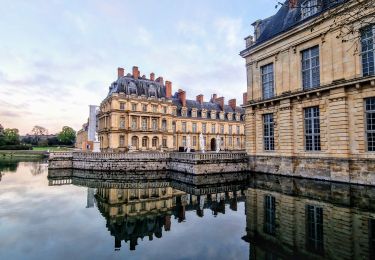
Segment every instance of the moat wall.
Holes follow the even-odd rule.
[[[308,178],[331,181],[369,185],[375,185],[375,159],[362,159],[324,158],[312,158],[294,157],[272,156],[249,156],[249,170],[255,172],[289,176]]]
[[[162,171],[169,170],[192,174],[228,173],[229,172],[242,172],[247,170],[248,164],[246,153],[207,153],[203,154],[199,153],[96,153],[74,152],[68,153],[51,153],[49,160],[49,169],[74,169],[98,171],[115,171],[128,172],[151,171]]]

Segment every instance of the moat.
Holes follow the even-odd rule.
[[[61,169],[49,170],[47,161],[28,161],[0,160],[0,255],[0,259],[138,259],[336,259],[373,259],[375,255],[375,188],[373,187],[252,173],[211,174],[198,176],[165,172],[123,174],[114,172],[88,172],[83,170]]]

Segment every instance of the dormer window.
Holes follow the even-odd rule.
[[[156,87],[154,85],[150,85],[149,90],[149,96],[152,97],[157,97],[156,92]]]
[[[305,19],[317,13],[318,13],[320,5],[320,1],[318,0],[305,0],[301,5],[301,19]]]
[[[128,95],[137,94],[137,90],[136,86],[134,82],[130,82],[128,86],[128,94],[130,94]]]

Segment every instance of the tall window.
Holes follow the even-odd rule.
[[[166,114],[167,114],[167,107],[165,106],[163,106],[163,113]]]
[[[158,138],[157,137],[153,137],[152,142],[152,147],[157,147],[158,143]]]
[[[120,105],[120,110],[124,110],[125,108],[125,103],[121,102]]]
[[[148,145],[148,138],[147,137],[143,137],[142,140],[142,147],[147,147]]]
[[[206,123],[202,123],[202,133],[206,133],[206,129],[207,125]]]
[[[375,40],[374,42],[375,34],[375,26],[367,26],[361,30],[361,36],[362,54],[361,52],[362,60],[362,66],[363,76],[374,75],[375,73],[375,65],[374,67],[375,59],[374,53],[375,45]]]
[[[229,132],[228,130],[229,134],[232,134],[232,125],[229,125]]]
[[[137,104],[132,103],[132,111],[136,111],[137,109]]]
[[[162,139],[162,145],[163,147],[167,147],[167,139]]]
[[[270,234],[274,235],[275,233],[275,218],[276,220],[275,214],[276,206],[275,201],[275,197],[274,197],[270,195],[267,195],[263,198],[265,199],[264,204],[264,232]]]
[[[367,150],[373,152],[375,151],[375,97],[370,98],[366,99],[365,105],[366,115],[366,126],[367,144]]]
[[[311,108],[307,108],[304,110],[305,132],[305,149],[308,151],[319,151],[321,150],[320,139],[320,121],[319,117],[320,117],[319,107],[309,107]]]
[[[182,132],[185,133],[187,132],[187,123],[186,122],[182,122]]]
[[[187,141],[187,140],[186,136],[183,136],[182,139],[182,146],[185,147],[186,147]]]
[[[158,124],[157,119],[152,119],[152,128],[153,130],[157,130],[158,128]]]
[[[301,5],[301,18],[304,19],[317,13],[319,9],[319,7],[320,1],[316,0],[305,0]]]
[[[143,112],[147,112],[147,105],[145,104],[142,105],[142,110]]]
[[[137,127],[137,118],[136,117],[132,117],[132,129],[136,129]]]
[[[125,127],[125,119],[126,118],[122,117],[120,119],[120,129],[124,129]]]
[[[167,130],[167,122],[164,118],[162,121],[162,130],[165,131]]]
[[[264,116],[263,114],[264,132],[264,150],[269,151],[273,151],[274,149],[274,125],[273,114],[265,114]]]
[[[192,123],[192,132],[195,133],[197,132],[197,123]]]
[[[142,118],[142,130],[147,130],[147,118]]]
[[[216,133],[216,126],[217,125],[213,124],[211,126],[211,133]]]
[[[236,128],[238,136],[240,133],[240,126],[238,126]]]
[[[172,127],[174,134],[176,131],[176,123],[174,120],[172,123]]]
[[[307,248],[312,251],[318,252],[322,253],[324,249],[323,230],[323,208],[315,206],[309,205],[306,206],[307,224],[306,226],[307,230],[306,231],[307,235]]]
[[[303,89],[307,89],[317,87],[320,85],[320,73],[319,52],[319,46],[316,46],[302,51],[302,71]]]
[[[192,137],[192,142],[193,146],[196,146],[197,144],[197,137],[195,136]]]
[[[274,80],[273,63],[266,65],[261,67],[262,88],[263,96],[264,99],[272,98],[274,95]]]
[[[220,133],[223,134],[224,134],[224,125],[220,125]]]
[[[234,145],[233,144],[232,139],[232,137],[229,137],[228,140],[229,147],[230,146]]]
[[[119,138],[119,145],[120,147],[124,147],[125,145],[125,138],[122,134]]]

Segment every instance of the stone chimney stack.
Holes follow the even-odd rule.
[[[134,79],[138,79],[140,75],[140,71],[139,71],[137,66],[133,66],[132,70]]]
[[[152,73],[150,73],[150,79],[151,81],[155,81],[155,75],[152,71]]]
[[[156,82],[161,83],[163,86],[164,84],[164,82],[163,77],[158,77],[156,80]]]
[[[232,99],[228,101],[228,105],[234,110],[236,109],[236,99]]]
[[[117,71],[118,73],[118,79],[122,77],[124,77],[125,72],[124,68],[118,67]]]
[[[297,8],[298,0],[289,0],[289,3],[288,4],[290,9],[293,8]]]
[[[202,105],[204,101],[204,97],[201,93],[200,95],[196,96],[196,101],[200,104]]]
[[[212,94],[211,100],[209,101],[214,102],[215,102],[215,101],[217,98],[217,94]]]
[[[220,98],[216,98],[215,101],[215,102],[219,104],[222,110],[224,110],[224,97],[218,97]]]
[[[243,95],[243,105],[246,105],[248,101],[247,98],[247,92],[244,92]]]
[[[183,107],[186,107],[186,92],[181,89],[179,89],[178,92],[178,97],[180,101],[181,102]]]
[[[168,81],[165,82],[166,94],[166,98],[171,98],[172,96],[172,82]]]

